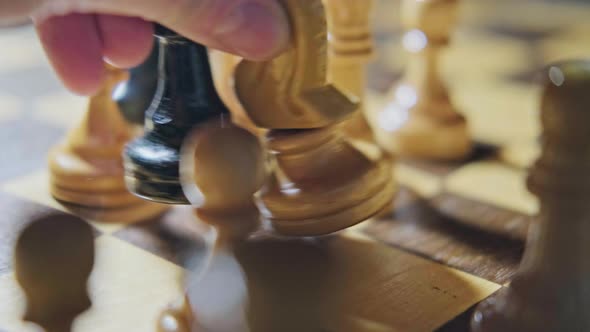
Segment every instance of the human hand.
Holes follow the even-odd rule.
[[[19,18],[32,17],[37,29],[39,37],[54,68],[66,86],[76,93],[91,94],[97,90],[105,74],[103,60],[124,68],[138,65],[147,57],[152,46],[153,22],[158,22],[189,38],[213,48],[233,53],[254,60],[265,60],[277,54],[287,47],[289,40],[288,18],[277,0],[17,0],[0,0],[0,20],[14,20]]]

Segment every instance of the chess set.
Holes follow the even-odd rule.
[[[370,1],[340,0],[283,1],[294,30],[293,47],[275,59],[259,64],[205,48],[159,25],[156,30],[157,47],[143,66],[128,73],[110,66],[102,91],[90,99],[72,96],[56,81],[30,26],[0,30],[0,134],[4,144],[0,181],[0,332],[55,331],[327,331],[331,332],[432,331],[589,331],[587,319],[559,321],[589,304],[584,287],[584,200],[587,188],[582,171],[588,152],[587,107],[590,65],[586,62],[547,64],[590,57],[590,6],[581,3],[533,1],[375,0],[370,13]],[[157,95],[153,103],[144,94]],[[160,64],[160,85],[155,85]]]

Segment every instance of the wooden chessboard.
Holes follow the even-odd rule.
[[[445,55],[443,69],[457,107],[468,117],[477,148],[469,159],[459,163],[436,163],[399,159],[394,171],[401,187],[393,211],[334,236],[311,240],[260,237],[248,244],[238,258],[259,301],[269,317],[281,317],[283,325],[267,331],[291,331],[288,325],[304,316],[316,315],[321,325],[308,331],[467,331],[471,308],[508,283],[518,267],[528,226],[538,207],[535,199],[525,188],[526,168],[537,154],[539,88],[535,83],[535,72],[547,63],[564,58],[590,56],[590,5],[562,2],[465,0],[454,44]],[[49,195],[45,154],[82,116],[86,100],[67,93],[53,76],[30,26],[0,31],[0,125],[0,139],[3,143],[0,165],[0,332],[38,331],[33,325],[20,322],[25,302],[12,271],[12,248],[18,232],[33,215],[54,211],[69,212]],[[96,262],[90,285],[94,307],[77,319],[74,331],[153,331],[159,311],[182,296],[181,278],[186,270],[182,253],[203,254],[205,246],[187,227],[196,223],[189,207],[176,208],[158,219],[132,225],[85,220],[95,228]],[[401,76],[405,60],[397,14],[398,1],[380,0],[375,21],[378,54],[370,69],[369,109],[373,114],[387,105],[389,90]],[[261,304],[260,296],[269,302]]]

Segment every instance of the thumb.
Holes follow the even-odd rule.
[[[254,60],[265,60],[278,54],[286,48],[289,43],[290,31],[287,15],[277,0],[126,0],[86,0],[83,7],[84,11],[129,16],[135,16],[160,23],[191,39],[211,47],[239,55]]]

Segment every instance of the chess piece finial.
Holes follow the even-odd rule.
[[[152,102],[156,91],[158,78],[158,47],[154,46],[148,58],[140,65],[129,70],[130,75],[129,79],[117,85],[113,91],[113,98],[116,102],[122,114],[128,122],[139,125],[144,125],[145,115]]]
[[[330,36],[328,46],[329,80],[343,91],[347,91],[359,98],[359,109],[347,120],[343,124],[343,129],[350,137],[367,141],[374,142],[373,132],[367,120],[368,115],[365,109],[364,101],[367,81],[366,74],[366,66],[372,57],[374,52],[370,19],[373,0],[360,1],[356,0],[323,0],[327,10],[328,28]]]
[[[94,266],[94,236],[90,226],[72,215],[56,214],[45,216],[31,223],[20,235],[16,244],[14,258],[16,277],[26,296],[27,304],[24,320],[32,322],[41,326],[48,332],[69,332],[74,319],[92,305],[87,290],[87,281]]]
[[[179,179],[179,150],[184,139],[194,126],[218,115],[228,113],[227,109],[220,99],[213,84],[207,51],[204,46],[191,41],[162,26],[158,26],[156,30],[160,51],[160,61],[158,89],[146,123],[146,132],[144,136],[129,143],[125,151],[125,164],[127,185],[133,193],[146,199],[164,203],[179,204],[189,204],[183,193]]]
[[[404,47],[410,55],[405,75],[401,82],[393,89],[393,101],[377,115],[376,122],[377,137],[382,146],[396,155],[418,158],[448,160],[464,158],[472,149],[466,119],[456,111],[439,71],[440,53],[449,45],[452,28],[455,27],[459,0],[403,0],[402,5],[402,22],[406,30],[403,40]]]
[[[264,218],[270,221],[276,231],[285,235],[300,236],[322,235],[340,230],[365,220],[377,213],[392,199],[394,188],[392,177],[391,164],[378,149],[369,153],[356,147],[343,132],[341,123],[358,109],[357,98],[340,90],[327,79],[328,47],[326,13],[321,0],[300,1],[294,0],[283,0],[293,27],[293,44],[287,52],[271,61],[257,63],[244,61],[237,66],[235,77],[237,94],[246,112],[257,125],[270,130],[265,137],[266,144],[275,161],[273,173],[257,197]]]
[[[50,189],[53,196],[68,207],[89,218],[104,221],[133,222],[161,213],[165,208],[154,204],[148,204],[129,193],[125,185],[122,153],[125,145],[133,136],[133,130],[125,120],[111,97],[111,92],[115,85],[127,78],[127,72],[107,65],[107,75],[103,87],[95,96],[91,97],[87,111],[79,125],[71,131],[64,142],[53,149],[49,155]]]
[[[532,169],[528,179],[528,188],[540,199],[540,211],[529,233],[525,254],[518,273],[508,288],[498,296],[481,304],[472,320],[473,332],[517,331],[521,332],[584,331],[590,329],[590,317],[586,312],[590,304],[590,271],[588,237],[590,233],[590,211],[587,206],[590,195],[590,181],[587,173],[590,168],[590,96],[590,61],[583,60],[559,63],[549,67],[542,97],[541,115],[543,144],[541,155]]]

